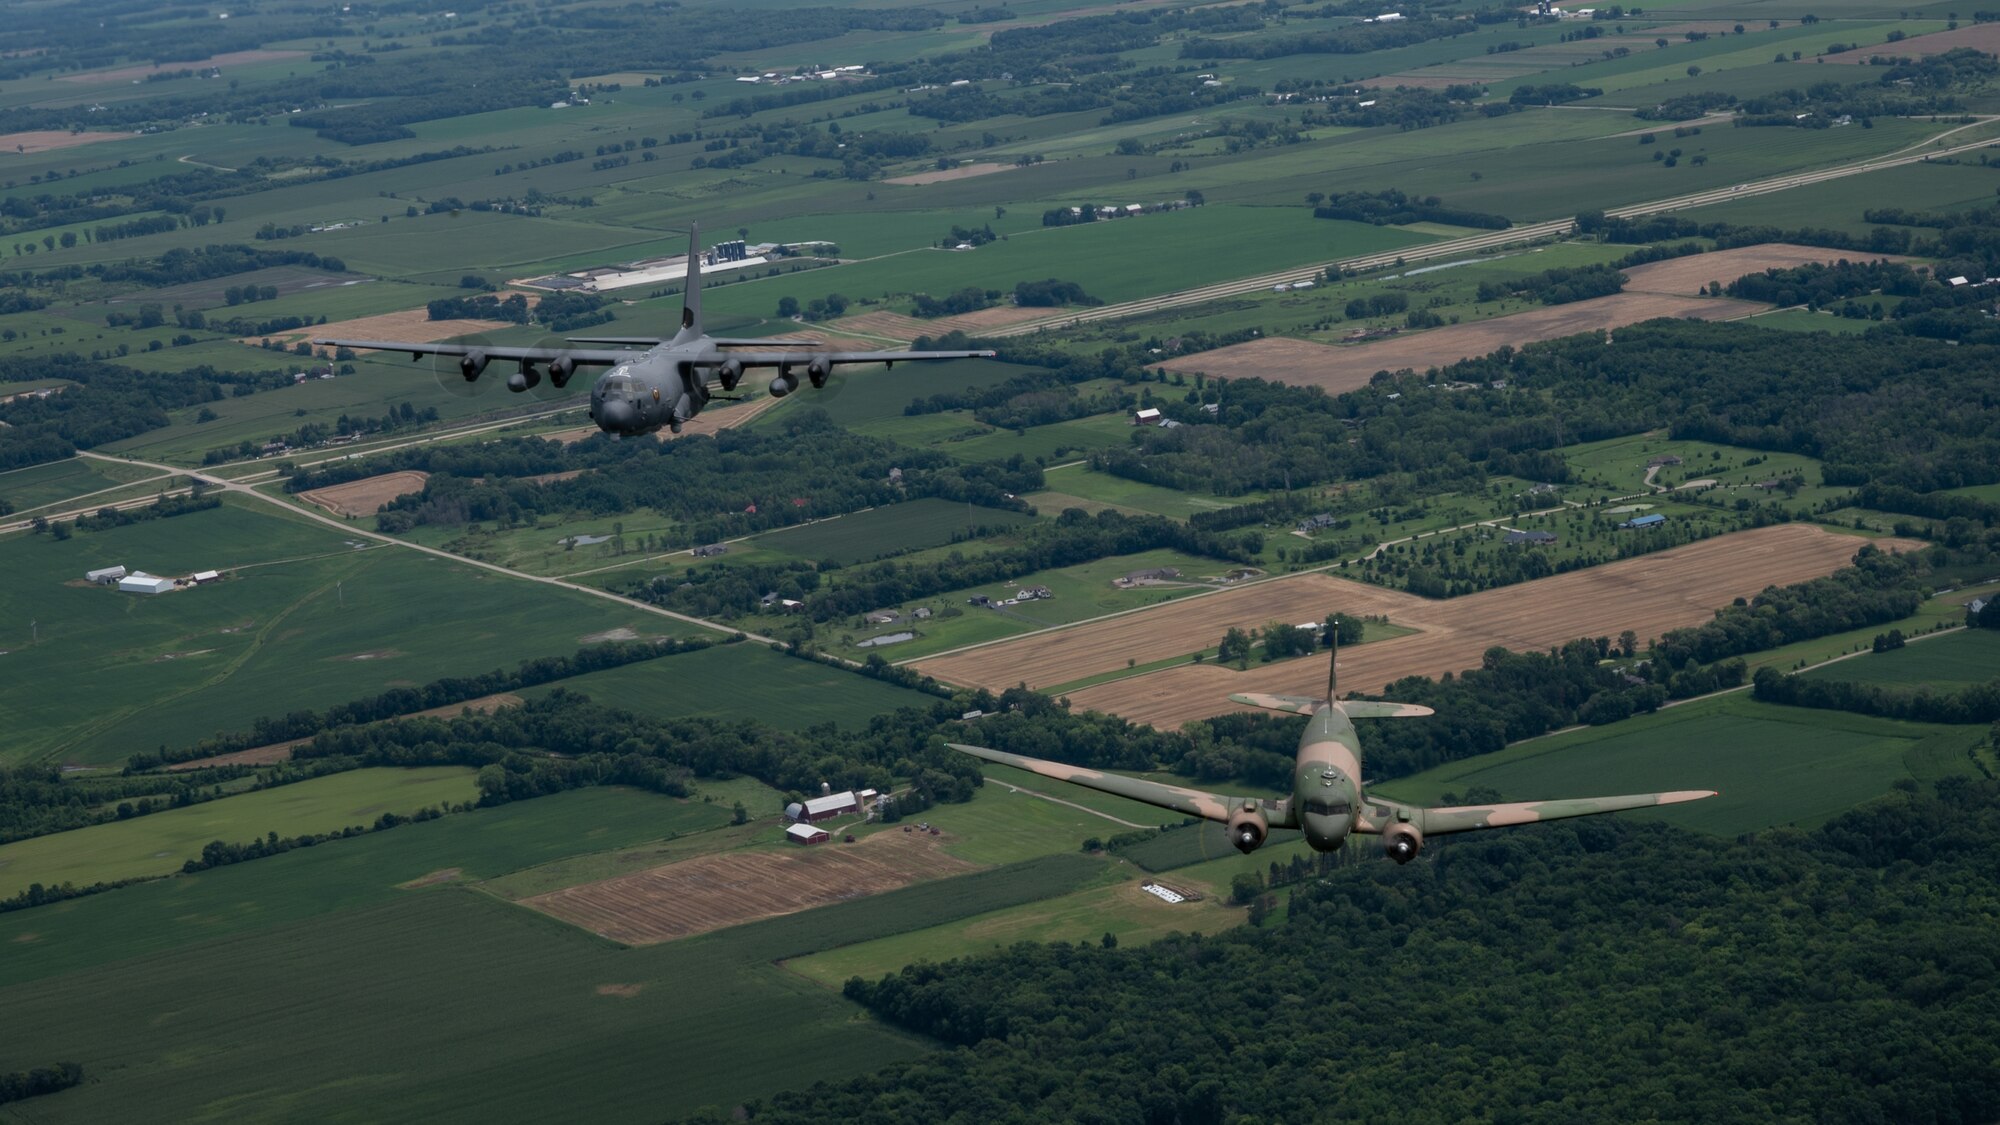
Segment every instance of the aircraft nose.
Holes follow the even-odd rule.
[[[599,425],[603,430],[615,432],[628,432],[637,425],[637,413],[631,404],[620,399],[609,399],[600,406],[598,414]]]

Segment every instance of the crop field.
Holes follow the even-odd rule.
[[[665,657],[593,673],[522,691],[524,698],[537,699],[558,688],[586,694],[599,703],[655,718],[710,718],[754,721],[782,729],[801,730],[828,721],[852,728],[864,725],[873,717],[905,706],[930,707],[938,698],[823,664],[785,656],[759,645],[743,643]],[[784,684],[783,701],[775,701],[767,691],[770,684]]]
[[[112,489],[137,480],[165,478],[154,471],[81,458],[63,460],[0,473],[0,498],[12,504],[18,513]]]
[[[1123,414],[1104,414],[1031,427],[1018,431],[990,428],[983,434],[924,443],[963,461],[1006,461],[1017,456],[1028,462],[1056,463],[1080,459],[1098,450],[1122,447],[1131,442],[1132,429],[1129,418]],[[934,417],[960,418],[955,414]]]
[[[16,579],[0,595],[7,663],[33,661],[38,674],[0,680],[0,702],[11,716],[8,758],[107,764],[163,744],[183,746],[220,730],[240,729],[259,716],[304,707],[321,707],[448,675],[484,672],[535,656],[573,652],[588,636],[630,626],[666,633],[665,618],[583,595],[543,588],[454,562],[341,538],[337,532],[244,508],[231,500],[221,508],[54,541],[41,535],[0,539],[0,567]],[[148,598],[83,583],[84,571],[118,564],[172,577],[208,568],[227,571],[225,581]]]
[[[1812,679],[1866,683],[1885,687],[1950,692],[2000,679],[2000,630],[1970,628],[1921,639],[1889,652],[1864,654],[1853,659],[1821,665],[1800,674]]]
[[[477,798],[473,769],[462,767],[430,767],[418,769],[363,769],[85,828],[0,845],[0,898],[9,897],[35,882],[52,887],[69,881],[79,885],[178,871],[185,860],[198,857],[208,842],[245,843],[275,831],[281,836],[324,833],[352,826],[368,827],[386,812],[408,815],[431,805],[451,805]]]
[[[960,541],[976,528],[1012,527],[1031,522],[1033,517],[1012,511],[963,505],[935,498],[923,498],[871,509],[833,519],[767,533],[755,540],[759,547],[810,560],[829,560],[844,566],[911,551]]]
[[[1268,494],[1256,492],[1230,497],[1161,487],[1093,470],[1086,465],[1077,464],[1058,467],[1044,477],[1049,489],[1133,511],[1183,519],[1197,512],[1215,511],[1267,499]]]
[[[1222,373],[1207,366],[1208,355],[1219,356],[1220,364],[1290,385],[1317,386],[1334,395],[1364,385],[1377,371],[1410,369],[1418,372],[1487,354],[1503,346],[1519,347],[1525,344],[1597,330],[1610,330],[1657,317],[1727,320],[1753,315],[1769,306],[1730,299],[1683,297],[1645,293],[1623,293],[1353,345],[1322,345],[1289,340],[1276,357],[1263,354],[1255,342],[1171,360],[1172,371]]]
[[[1900,58],[1919,59],[1957,49],[1968,48],[1988,54],[2000,53],[2000,28],[1976,23],[1969,26],[1903,39],[1878,51],[1858,50],[1827,56],[1831,63],[1846,65],[1866,65],[1872,56],[1882,54]]]
[[[1230,627],[1256,628],[1271,620],[1310,620],[1334,611],[1385,616],[1420,632],[1367,645],[1343,660],[1343,683],[1351,690],[1375,691],[1403,675],[1435,675],[1474,666],[1486,647],[1545,648],[1582,636],[1613,636],[1630,627],[1642,638],[1707,620],[1715,607],[1763,589],[1822,575],[1844,566],[1862,541],[1797,524],[1747,531],[1563,575],[1444,601],[1433,601],[1317,573],[1294,576],[1068,630],[1038,634],[917,662],[917,669],[950,682],[996,687],[1024,680],[1031,685],[1067,682],[1121,666],[1129,659],[1145,663],[1208,647]],[[1069,693],[1072,704],[1166,727],[1231,709],[1228,694],[1249,691],[1310,695],[1323,684],[1324,666],[1320,661],[1299,660],[1252,667],[1243,672],[1210,664],[1180,666]],[[1909,541],[1876,541],[1884,549],[1909,548]]]
[[[971,865],[943,853],[932,836],[888,828],[866,836],[857,844],[842,844],[838,834],[827,844],[778,850],[747,850],[687,860],[646,871],[523,899],[522,904],[627,946],[653,944],[883,892],[929,878],[941,878],[971,870]]]
[[[1765,244],[1715,251],[1626,268],[1626,293],[1696,295],[1711,282],[1719,281],[1726,285],[1741,277],[1766,271],[1837,260],[1915,262],[1907,256],[1833,252],[1824,248],[1782,243]]]
[[[1788,191],[1707,205],[1691,212],[1696,221],[1782,226],[1795,221],[1800,214],[1812,214],[1816,224],[1861,235],[1875,226],[1864,219],[1864,211],[1891,205],[1913,211],[1945,212],[1985,206],[1993,199],[1990,170],[1978,164],[1937,161],[1907,165],[1806,185]]]
[[[398,471],[322,488],[298,493],[299,498],[326,509],[334,515],[345,516],[372,515],[396,498],[410,493],[422,491],[430,474],[420,471]]]
[[[1496,789],[1509,801],[1687,789],[1716,789],[1720,796],[1672,807],[1618,814],[1662,821],[1717,835],[1735,835],[1786,823],[1811,828],[1854,805],[1887,792],[1894,780],[1911,776],[1905,757],[1927,740],[1950,729],[1825,711],[1758,704],[1738,694],[1673,707],[1612,725],[1554,735],[1380,785],[1379,792],[1396,800],[1430,803],[1475,785]]]

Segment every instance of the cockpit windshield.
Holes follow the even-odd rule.
[[[1352,804],[1345,799],[1328,796],[1312,796],[1305,801],[1305,808],[1308,813],[1327,816],[1346,816],[1352,814]]]

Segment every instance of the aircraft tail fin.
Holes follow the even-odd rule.
[[[673,342],[680,342],[696,339],[703,335],[701,307],[701,255],[698,222],[690,222],[689,245],[683,296],[683,308],[679,330]]]

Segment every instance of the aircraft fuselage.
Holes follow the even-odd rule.
[[[1351,721],[1336,704],[1323,706],[1309,718],[1298,747],[1290,811],[1310,846],[1319,852],[1339,849],[1354,826],[1360,806],[1361,756],[1358,736]]]

